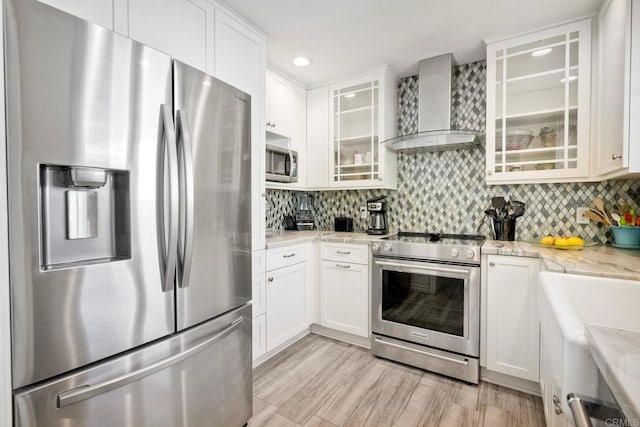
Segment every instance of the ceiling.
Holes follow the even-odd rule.
[[[388,63],[399,78],[417,73],[417,60],[451,51],[458,63],[462,64],[484,59],[485,51],[482,41],[483,37],[521,32],[573,17],[595,13],[605,0],[344,0],[223,0],[227,4],[268,34],[267,49],[267,61],[270,66],[285,73],[308,87],[360,73]],[[309,57],[312,62],[306,69],[292,66],[292,59],[299,54]]]

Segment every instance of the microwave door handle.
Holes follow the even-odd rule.
[[[184,191],[182,198],[184,202],[180,216],[181,224],[184,230],[184,239],[179,239],[178,249],[180,256],[178,263],[179,278],[178,283],[179,287],[184,288],[188,286],[190,277],[193,251],[194,221],[194,175],[193,158],[189,123],[186,112],[177,109],[176,118],[176,123],[178,131],[177,139],[180,152],[179,155],[181,171],[179,175],[181,181],[180,184],[181,191]]]
[[[291,155],[290,153],[286,153],[284,157],[284,174],[286,177],[290,177],[291,175]]]
[[[375,261],[376,265],[392,267],[408,268],[428,271],[445,273],[454,274],[469,275],[469,270],[451,268],[445,267],[432,267],[424,265],[410,265],[406,264],[383,261]]]
[[[161,267],[162,285],[163,292],[173,291],[177,258],[178,222],[178,165],[176,149],[176,139],[171,108],[164,103],[160,108],[161,131],[159,133],[159,144],[156,183],[156,196],[157,204],[156,208],[159,255]],[[168,198],[168,210],[166,208]]]
[[[56,408],[62,408],[121,387],[168,368],[193,356],[220,340],[231,333],[241,325],[244,319],[242,316],[233,321],[226,327],[216,334],[194,346],[182,352],[156,362],[135,371],[92,385],[87,384],[68,390],[62,392],[57,395],[56,404]]]

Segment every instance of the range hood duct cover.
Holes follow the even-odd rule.
[[[452,103],[452,86],[456,64],[453,55],[449,53],[419,61],[419,94],[418,103],[419,111],[418,116],[419,132],[390,139],[381,143],[394,150],[411,151],[438,151],[468,148],[479,144],[478,131],[452,129],[451,119]]]

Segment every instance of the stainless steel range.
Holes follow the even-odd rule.
[[[485,236],[401,232],[371,244],[372,260],[372,350],[373,354],[477,384],[479,380],[480,284],[480,249]]]

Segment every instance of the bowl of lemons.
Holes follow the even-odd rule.
[[[558,237],[549,235],[541,238],[539,242],[540,244],[562,250],[581,250],[585,247],[585,243],[583,239],[577,236],[558,236]]]

